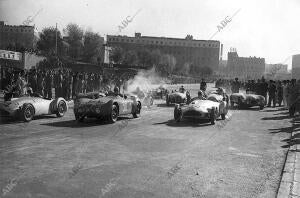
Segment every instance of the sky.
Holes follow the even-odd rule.
[[[162,36],[166,37],[183,38],[188,34],[193,35],[193,39],[208,40],[213,36],[212,40],[218,40],[224,45],[223,59],[227,59],[227,52],[232,48],[236,48],[239,56],[246,57],[253,56],[265,58],[267,64],[281,63],[288,64],[290,70],[292,60],[291,56],[294,54],[300,54],[300,0],[146,0],[43,0],[0,0],[0,20],[10,25],[20,25],[30,16],[35,16],[31,25],[35,25],[37,33],[46,27],[58,25],[58,29],[62,31],[65,26],[70,22],[78,24],[85,30],[91,30],[97,32],[104,37],[109,34],[115,34],[133,36],[135,32],[139,32],[145,36]],[[127,26],[119,31],[119,27],[126,18],[131,19]],[[222,27],[221,22],[226,19],[230,20]]]

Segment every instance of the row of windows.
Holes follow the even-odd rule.
[[[6,28],[2,31],[5,32],[32,32],[32,30],[20,29],[10,29]]]
[[[136,40],[137,43],[154,44],[163,44],[178,45],[185,46],[204,47],[218,47],[218,44],[208,44],[192,43],[181,42],[171,41],[156,41],[150,40]],[[109,41],[124,42],[129,42],[134,43],[134,39],[131,39],[127,38],[128,39],[121,38],[123,39],[115,38],[109,38]]]

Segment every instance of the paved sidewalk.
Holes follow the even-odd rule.
[[[292,120],[293,124],[291,129],[292,131],[291,139],[287,142],[290,146],[288,152],[285,164],[282,175],[281,181],[278,192],[277,197],[278,198],[300,198],[300,117],[298,116]]]

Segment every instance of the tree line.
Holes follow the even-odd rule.
[[[137,65],[150,68],[154,67],[157,72],[163,76],[167,76],[171,74],[178,74],[186,76],[186,75],[191,76],[191,75],[196,77],[203,76],[208,76],[212,74],[212,69],[208,67],[204,66],[205,67],[199,67],[199,66],[189,62],[184,63],[183,65],[177,64],[176,57],[171,54],[167,54],[163,53],[158,49],[151,50],[147,48],[139,48],[135,50],[126,50],[119,46],[116,46],[111,48],[109,57],[111,62],[118,64],[131,65]]]

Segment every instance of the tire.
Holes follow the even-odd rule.
[[[294,108],[293,106],[289,108],[289,113],[290,117],[293,117],[295,113],[295,106]]]
[[[57,114],[56,112],[57,117],[63,117],[67,110],[67,106],[65,102],[66,101],[60,101],[58,104],[57,109],[58,107]]]
[[[132,113],[133,117],[134,118],[138,118],[138,114],[140,114],[141,108],[141,104],[142,103],[138,102],[137,106],[136,109],[137,107],[136,112]]]
[[[262,105],[258,108],[261,110],[265,109],[264,108],[264,106]]]
[[[225,114],[221,114],[221,119],[224,120],[226,119],[226,115]]]
[[[154,98],[151,98],[150,103],[151,107],[152,106],[154,102],[153,99]]]
[[[230,106],[233,107],[234,107],[234,102],[230,102]]]
[[[174,110],[174,119],[176,122],[180,122],[182,119],[182,110],[181,109],[176,107]]]
[[[243,104],[240,98],[238,100],[238,107],[240,110],[243,106]]]
[[[28,122],[32,120],[34,116],[35,111],[33,105],[31,104],[25,103],[22,108],[21,113],[21,119],[26,122]]]
[[[212,109],[210,119],[211,124],[214,125],[216,120],[215,109]]]
[[[115,123],[116,122],[118,118],[118,112],[119,114],[118,109],[118,107],[116,105],[112,105],[111,115],[110,113],[109,117],[110,118],[108,118],[110,123]]]

